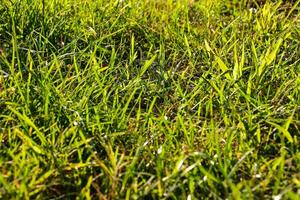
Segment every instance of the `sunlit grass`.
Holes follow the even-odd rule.
[[[300,129],[300,18],[299,11],[300,1],[243,1],[133,0],[116,1],[104,0],[42,0],[32,1],[2,0],[0,7],[0,199],[132,199],[297,199],[300,194]]]

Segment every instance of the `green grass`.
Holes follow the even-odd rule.
[[[0,199],[211,199],[299,199],[300,193],[300,12],[300,1],[277,1],[203,0],[196,1],[178,0],[121,0],[1,0],[0,7]]]

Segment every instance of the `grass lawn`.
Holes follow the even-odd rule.
[[[246,0],[0,0],[0,199],[99,199],[103,200],[126,199],[272,199],[276,200],[287,199],[298,200],[300,195],[300,0],[269,0],[264,1]]]

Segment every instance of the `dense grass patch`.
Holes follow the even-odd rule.
[[[123,0],[34,0],[2,0],[0,6],[0,199],[125,199],[272,199],[298,199],[300,192],[300,18],[299,12],[300,1],[176,0]]]

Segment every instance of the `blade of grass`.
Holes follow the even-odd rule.
[[[14,113],[15,115],[26,124],[34,129],[37,132],[35,132],[41,142],[42,146],[43,146],[47,143],[46,140],[46,139],[43,133],[41,132],[40,131],[37,126],[33,123],[29,117],[24,114],[19,113],[18,111],[9,106],[10,107],[8,107],[10,111]]]

